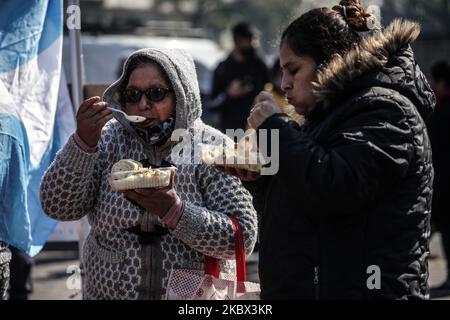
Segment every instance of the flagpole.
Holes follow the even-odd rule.
[[[83,57],[81,47],[81,28],[69,28],[70,59],[71,77],[72,86],[71,89],[73,106],[75,114],[77,113],[79,106],[83,100]],[[89,226],[86,216],[79,221],[78,238],[80,265],[83,270],[82,261],[83,246],[89,230]],[[76,6],[80,8],[80,0],[68,0],[68,6]]]
[[[71,91],[75,114],[77,111],[80,104],[83,99],[83,69],[82,62],[81,39],[81,30],[77,28],[69,28],[70,57],[71,77],[72,84]],[[68,0],[68,5],[71,6],[73,5],[79,7],[79,0]]]

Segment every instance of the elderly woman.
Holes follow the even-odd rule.
[[[103,103],[98,96],[84,101],[77,114],[77,131],[61,151],[43,178],[41,188],[41,199],[44,210],[51,217],[62,221],[77,220],[87,215],[91,228],[84,247],[82,260],[86,276],[83,288],[84,299],[162,299],[171,269],[183,268],[203,270],[205,255],[221,259],[221,269],[227,271],[234,267],[234,237],[231,216],[235,216],[239,222],[243,231],[246,253],[250,255],[256,240],[257,220],[251,197],[237,178],[228,176],[207,165],[190,163],[179,164],[171,185],[163,189],[139,189],[122,192],[113,192],[107,180],[113,164],[122,159],[144,160],[153,166],[163,166],[174,162],[172,151],[178,142],[169,139],[175,129],[186,129],[192,136],[196,132],[202,132],[204,136],[223,137],[219,132],[202,123],[200,98],[193,60],[184,51],[145,49],[133,53],[125,63],[122,77],[106,90]],[[145,117],[145,122],[132,124],[119,114],[112,114],[107,105],[124,110],[127,114]]]
[[[431,197],[433,174],[430,143],[424,121],[433,110],[435,99],[426,79],[416,63],[410,44],[417,38],[420,28],[416,23],[397,20],[381,31],[371,14],[366,12],[358,0],[344,0],[334,7],[313,9],[293,21],[281,36],[280,63],[283,71],[282,88],[298,113],[306,117],[306,124],[300,127],[280,112],[280,108],[268,93],[261,93],[249,119],[253,128],[279,130],[279,171],[276,175],[257,177],[249,173],[236,172],[245,180],[255,180],[249,185],[262,209],[260,262],[261,298],[266,299],[428,299],[428,267]]]

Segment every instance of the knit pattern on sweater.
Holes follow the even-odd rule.
[[[203,270],[204,255],[223,259],[221,263],[224,272],[234,271],[234,260],[234,236],[230,216],[236,216],[242,227],[247,255],[251,253],[256,240],[257,219],[250,194],[245,190],[238,179],[224,174],[212,167],[201,164],[187,164],[178,166],[175,178],[175,188],[180,198],[186,202],[185,210],[175,230],[147,245],[140,244],[136,235],[124,230],[139,224],[148,213],[130,202],[119,192],[113,192],[107,180],[113,164],[121,159],[129,158],[137,160],[147,158],[146,150],[139,140],[131,136],[117,121],[111,120],[104,129],[97,153],[89,154],[81,150],[72,138],[60,153],[43,178],[41,186],[41,198],[44,211],[52,218],[63,221],[77,220],[86,215],[92,228],[85,244],[82,258],[86,275],[83,291],[85,299],[159,299],[164,295],[170,270],[174,268],[185,268]],[[215,130],[198,122],[197,128],[211,132]],[[153,218],[156,224],[164,225],[159,219]]]

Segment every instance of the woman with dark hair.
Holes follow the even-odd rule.
[[[430,213],[433,174],[430,144],[423,119],[432,112],[435,98],[423,74],[416,63],[410,45],[419,35],[420,27],[415,23],[396,20],[384,29],[377,27],[373,16],[365,11],[358,0],[344,1],[332,8],[320,8],[309,11],[291,23],[281,36],[280,63],[283,70],[282,87],[289,101],[307,121],[302,127],[286,117],[268,93],[261,92],[248,120],[253,128],[279,130],[279,170],[276,175],[259,177],[245,172],[236,172],[254,194],[255,207],[261,208],[260,259],[259,268],[263,299],[428,299],[428,265],[430,226]]]

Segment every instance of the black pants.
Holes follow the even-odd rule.
[[[10,247],[12,258],[10,264],[10,283],[9,300],[28,300],[28,296],[32,291],[32,286],[31,271],[33,262],[32,258],[23,252],[13,247]]]
[[[444,252],[447,263],[448,278],[450,281],[450,203],[450,188],[446,179],[444,184],[443,182],[439,183],[435,179],[434,186],[432,205],[432,210],[431,221],[434,225],[437,230],[441,233],[441,240],[442,248]],[[449,175],[445,175],[446,177]]]
[[[0,264],[0,300],[6,300],[7,296],[7,292],[9,285],[9,280],[10,276],[9,271],[9,263],[2,263],[4,264]]]
[[[446,260],[447,264],[447,269],[448,275],[447,277],[450,281],[450,221],[446,222],[448,223],[439,223],[437,227],[441,234],[441,241]]]

